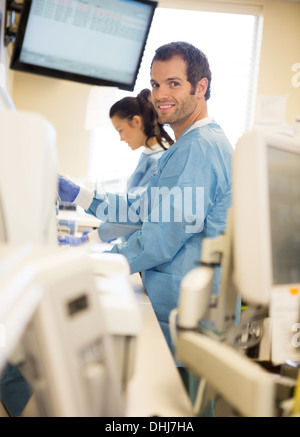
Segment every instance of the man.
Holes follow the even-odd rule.
[[[100,218],[129,223],[137,220],[142,225],[141,229],[133,234],[126,243],[116,244],[111,252],[122,253],[130,263],[131,273],[141,272],[142,280],[169,346],[174,353],[169,331],[169,315],[172,309],[177,307],[181,281],[188,271],[194,268],[200,257],[203,238],[217,236],[226,229],[227,210],[231,203],[231,170],[232,148],[224,133],[218,124],[208,117],[207,102],[210,96],[211,73],[207,59],[201,51],[189,43],[181,42],[173,42],[157,49],[151,66],[152,99],[161,123],[170,125],[175,134],[176,142],[159,160],[156,173],[152,176],[148,188],[139,195],[118,195],[106,193],[92,193],[77,186],[64,178],[60,177],[60,195],[63,200],[74,201],[85,208],[87,212]],[[120,211],[124,212],[124,208],[130,213],[120,219]],[[214,285],[217,293],[218,283]]]

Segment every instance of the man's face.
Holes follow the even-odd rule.
[[[158,114],[159,122],[163,124],[170,124],[173,128],[179,124],[185,124],[189,117],[193,115],[197,107],[197,94],[191,95],[192,87],[191,83],[187,81],[186,66],[185,62],[180,56],[176,56],[166,61],[154,61],[151,72],[152,100]]]

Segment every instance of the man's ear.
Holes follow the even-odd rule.
[[[207,90],[208,84],[208,79],[205,77],[198,82],[196,89],[197,97],[201,98],[204,97]]]

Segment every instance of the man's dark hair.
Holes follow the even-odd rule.
[[[173,42],[163,45],[156,50],[154,57],[151,64],[151,69],[154,61],[165,61],[169,60],[175,56],[179,56],[184,60],[186,64],[186,68],[187,80],[191,83],[192,87],[192,94],[196,93],[195,92],[196,86],[199,81],[203,78],[207,78],[208,82],[207,90],[205,95],[205,99],[208,100],[210,97],[211,73],[208,61],[206,55],[200,50],[188,42],[179,41],[177,42]]]

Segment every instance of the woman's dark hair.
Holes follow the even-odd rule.
[[[158,143],[165,149],[167,149],[164,143],[167,142],[171,146],[174,142],[162,125],[158,121],[157,113],[156,112],[151,99],[151,91],[148,89],[144,89],[135,97],[126,97],[116,102],[110,109],[109,115],[111,119],[115,115],[122,119],[131,120],[137,115],[141,116],[144,122],[144,131],[146,135],[146,146],[148,147],[147,141],[151,138],[156,137]]]

